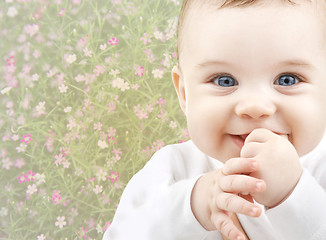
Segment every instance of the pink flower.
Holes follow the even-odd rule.
[[[118,159],[116,160],[119,160],[122,153],[119,147],[118,149],[114,149],[113,148],[112,153],[114,153],[116,158]]]
[[[105,71],[105,67],[102,65],[97,65],[95,69],[93,71],[97,77],[98,75],[99,77],[99,75],[104,73]]]
[[[96,123],[94,123],[94,128],[92,129],[97,130],[101,130],[102,126],[102,123],[100,122]]]
[[[109,102],[107,106],[108,113],[113,112],[116,108],[116,103],[114,102]]]
[[[140,86],[140,85],[136,83],[137,84],[132,84],[131,88],[137,91]]]
[[[52,200],[54,204],[59,204],[61,200],[60,190],[54,190],[52,196],[51,200]]]
[[[111,174],[112,175],[108,176],[109,181],[110,179],[112,183],[118,180],[119,180],[119,172],[112,171],[110,172]]]
[[[153,142],[152,146],[152,150],[157,151],[163,147],[165,145],[163,141],[158,140],[154,142]]]
[[[106,231],[111,224],[111,222],[106,222],[105,224],[104,231]]]
[[[22,137],[21,142],[23,142],[27,144],[32,140],[31,135],[32,134],[27,134],[29,135],[23,135],[23,139]]]
[[[87,180],[88,182],[92,182],[96,180],[96,178],[94,177],[92,178]]]
[[[111,127],[110,126],[108,133],[108,138],[107,136],[108,142],[108,143],[112,143],[111,142],[115,144],[116,143],[115,140],[116,133],[116,129],[115,129]]]
[[[29,25],[25,25],[24,28],[25,33],[26,33],[31,37],[35,35],[39,30],[39,26],[36,24],[31,24],[33,25],[27,24]]]
[[[24,166],[25,164],[25,163],[24,159],[20,158],[21,159],[16,159],[15,167],[20,168]]]
[[[152,42],[151,37],[152,39],[152,36],[146,33],[144,33],[143,37],[142,37],[139,39],[143,41],[146,46],[147,43],[151,43]]]
[[[143,110],[140,110],[136,112],[136,116],[140,119],[147,119],[148,117],[148,112],[147,112],[142,109]]]
[[[88,230],[86,229],[83,228],[85,227],[81,227],[79,231],[78,232],[79,238],[85,238],[83,239],[87,238],[87,235],[86,234]]]
[[[58,16],[63,16],[66,11],[65,8],[63,8],[59,11]]]
[[[15,60],[14,56],[11,55],[10,57],[6,59],[7,65],[8,66],[14,66],[15,64]]]
[[[120,40],[114,37],[112,38],[108,41],[110,45],[117,45],[119,41]]]
[[[59,155],[55,155],[54,158],[56,159],[55,164],[56,166],[60,165],[66,160],[63,154],[61,152]]]
[[[134,70],[135,68],[135,75],[142,76],[143,76],[145,71],[143,66],[135,66]]]
[[[21,173],[21,176],[18,176],[17,178],[19,181],[19,183],[34,181],[35,180],[34,178],[35,172],[28,171],[27,175],[26,176],[24,172]]]
[[[163,98],[161,98],[156,102],[161,108],[163,105],[163,108],[166,103],[166,99],[165,101]]]
[[[116,132],[117,130],[112,127],[109,127],[108,134],[109,137],[113,137],[116,136]]]

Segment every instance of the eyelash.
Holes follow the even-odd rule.
[[[226,73],[219,73],[221,74],[212,75],[214,76],[210,77],[208,81],[213,84],[218,85],[213,81],[217,80],[222,77],[229,77],[233,79],[236,83],[235,86],[238,85],[238,81],[231,75]]]
[[[294,84],[292,85],[295,85],[301,82],[304,82],[303,77],[299,76],[298,74],[290,73],[283,73],[281,74],[275,79],[273,83],[275,84],[275,82],[279,80],[281,77],[286,76],[290,76],[294,78],[294,79],[298,81]],[[277,85],[279,85],[278,83]],[[280,86],[282,86],[281,84]]]
[[[294,84],[293,85],[295,85],[301,82],[304,82],[303,77],[302,77],[297,74],[292,73],[288,72],[286,72],[277,76],[275,80],[272,82],[276,85],[283,86],[279,84],[275,84],[275,82],[279,80],[281,77],[285,76],[289,76],[294,78],[297,82]],[[229,77],[233,79],[236,83],[234,86],[239,85],[237,80],[231,75],[226,73],[219,73],[221,74],[212,75],[214,76],[210,77],[208,81],[213,84],[217,85],[218,84],[213,81],[215,81],[222,77]],[[292,85],[288,85],[291,86],[293,86]]]

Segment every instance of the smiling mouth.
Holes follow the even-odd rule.
[[[233,141],[238,147],[242,148],[244,145],[246,139],[250,133],[246,134],[236,135],[230,134],[230,135]],[[273,132],[280,136],[284,137],[289,140],[289,135],[288,134],[284,134]]]
[[[241,135],[235,135],[239,137],[240,137],[244,142],[249,134],[243,134]]]
[[[243,134],[241,135],[230,135],[234,143],[241,149],[244,145],[245,140],[249,134]]]

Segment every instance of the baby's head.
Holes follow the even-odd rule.
[[[296,148],[300,156],[309,152],[318,144],[324,134],[326,123],[326,36],[326,9],[324,0],[256,0],[186,0],[180,16],[178,34],[178,65],[173,70],[172,74],[181,107],[186,114],[190,135],[194,143],[205,153],[222,161],[235,157],[239,157],[242,144],[246,135],[256,128],[266,128],[280,135],[286,136]]]

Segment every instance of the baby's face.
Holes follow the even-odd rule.
[[[278,0],[266,4],[241,8],[226,8],[218,10],[213,8],[192,9],[188,16],[186,25],[182,34],[182,42],[180,60],[181,73],[176,68],[173,75],[181,106],[186,115],[190,134],[193,141],[202,151],[211,156],[224,162],[230,158],[239,156],[246,135],[256,128],[265,128],[281,135],[285,135],[297,150],[300,156],[309,152],[319,143],[325,130],[326,114],[326,42],[322,22],[315,9],[309,1],[300,1],[300,5],[290,5]]]

